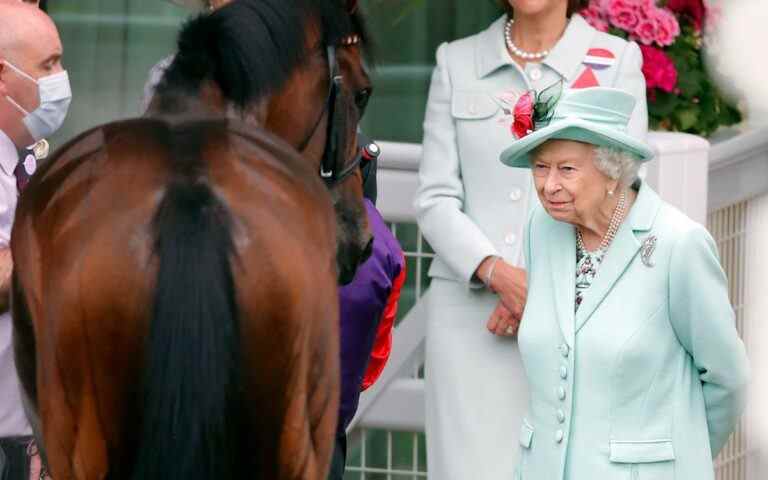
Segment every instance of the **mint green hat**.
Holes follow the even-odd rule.
[[[529,153],[550,139],[561,139],[578,141],[595,145],[615,148],[633,154],[641,162],[649,161],[656,155],[650,146],[627,133],[627,128],[636,103],[634,96],[620,89],[600,87],[579,89],[565,89],[556,104],[548,122],[545,126],[537,125],[537,129],[517,140],[500,154],[501,162],[511,167],[530,168]]]

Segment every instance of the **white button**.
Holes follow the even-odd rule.
[[[567,344],[563,343],[560,347],[561,352],[563,357],[567,358],[569,354],[569,347]]]
[[[556,413],[557,419],[560,424],[564,423],[565,419],[565,414],[563,410],[559,409],[558,409]]]
[[[536,67],[532,67],[529,72],[529,76],[531,80],[535,81],[539,80],[542,76],[542,73],[540,68]]]
[[[564,437],[564,432],[561,430],[557,430],[555,433],[555,440],[557,443],[561,443],[563,441]]]
[[[558,398],[562,401],[564,401],[566,397],[566,392],[564,387],[559,387],[557,390],[557,394]]]
[[[563,366],[560,367],[560,376],[563,380],[567,379],[567,376],[568,372],[567,367],[563,365]]]
[[[519,188],[515,188],[510,192],[509,197],[511,201],[518,201],[521,199],[522,195],[522,190]]]
[[[509,245],[514,245],[515,243],[517,238],[515,234],[511,233],[505,237],[505,243]]]

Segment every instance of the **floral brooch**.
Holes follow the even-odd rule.
[[[547,125],[550,121],[554,113],[554,107],[560,99],[564,82],[560,81],[538,93],[532,90],[520,96],[513,110],[513,122],[511,128],[513,134],[518,140],[530,134],[537,128]]]

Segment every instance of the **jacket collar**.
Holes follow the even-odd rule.
[[[557,224],[549,247],[552,279],[555,289],[558,320],[565,338],[569,345],[573,348],[575,335],[590,318],[638,254],[642,245],[642,240],[652,228],[662,203],[657,194],[643,182],[640,187],[637,197],[627,217],[619,229],[592,284],[587,291],[578,312],[574,313],[575,305],[575,233],[574,226],[560,222],[552,222]]]
[[[572,79],[576,74],[591,45],[596,32],[580,15],[574,14],[571,18],[562,37],[557,43],[543,63],[553,69],[565,79]],[[479,34],[476,44],[476,52],[475,56],[478,78],[483,78],[500,68],[514,63],[507,51],[504,38],[504,29],[507,18],[505,14],[493,23],[490,27]]]

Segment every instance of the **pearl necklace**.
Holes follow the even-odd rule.
[[[512,42],[511,35],[511,28],[514,22],[514,18],[510,18],[505,25],[505,39],[507,48],[515,55],[520,58],[527,60],[539,60],[544,58],[550,54],[550,50],[544,50],[540,52],[527,52],[519,48]]]
[[[616,234],[624,218],[626,211],[626,192],[622,191],[619,197],[618,203],[613,212],[610,221],[609,226],[597,250],[605,252],[610,245]],[[579,248],[586,252],[589,252],[584,245],[582,235],[580,229],[576,228],[576,239]]]

